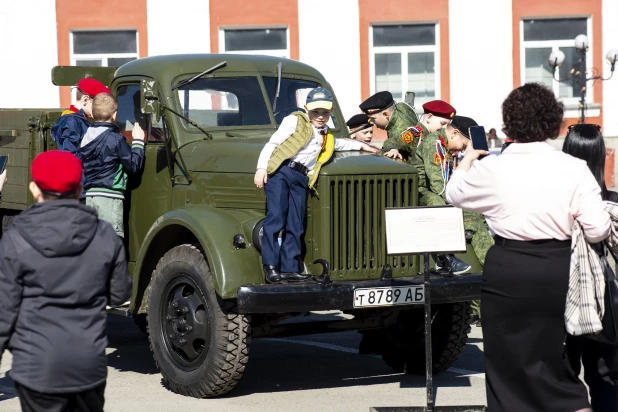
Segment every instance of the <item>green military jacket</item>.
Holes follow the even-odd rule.
[[[419,206],[435,206],[446,205],[445,192],[445,187],[449,177],[445,178],[445,174],[450,171],[450,164],[451,156],[448,152],[447,148],[448,144],[448,138],[445,129],[441,129],[440,131],[432,133],[424,137],[415,154],[415,160],[414,164],[419,172],[419,181],[418,185],[419,201]],[[439,144],[441,150],[437,149]]]
[[[412,107],[405,103],[399,101],[395,106],[393,114],[385,130],[387,131],[388,137],[382,148],[382,154],[392,149],[397,149],[407,161],[411,162],[420,138],[420,136],[415,136],[411,133],[407,133],[408,129],[419,124],[418,116]]]

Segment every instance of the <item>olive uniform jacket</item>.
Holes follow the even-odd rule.
[[[447,151],[448,138],[443,128],[440,131],[429,134],[423,138],[421,143],[415,153],[415,159],[413,163],[419,172],[419,181],[418,186],[420,206],[438,206],[447,204],[445,196],[445,189],[449,176],[451,155]]]
[[[422,134],[415,135],[411,133],[410,129],[419,124],[419,120],[413,108],[405,103],[396,103],[393,114],[386,128],[388,139],[384,142],[381,153],[385,153],[392,149],[398,149],[406,161],[411,162]]]

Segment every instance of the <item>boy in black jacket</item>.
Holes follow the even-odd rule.
[[[118,235],[124,238],[124,194],[127,183],[127,173],[136,173],[142,168],[144,160],[144,132],[136,121],[132,132],[133,141],[130,146],[114,124],[118,106],[116,99],[108,94],[99,94],[93,99],[92,110],[94,121],[82,139],[78,155],[82,159],[85,177],[86,204],[94,208],[101,219],[110,222]]]
[[[80,161],[71,152],[49,151],[36,157],[32,165],[32,180],[29,189],[37,203],[14,218],[13,224],[3,235],[0,241],[0,357],[6,347],[13,352],[11,376],[15,383],[23,412],[78,410],[75,405],[80,405],[79,411],[103,411],[107,367],[105,350],[107,343],[105,305],[117,306],[130,297],[131,281],[128,274],[123,244],[108,223],[99,220],[94,210],[80,203],[82,168]]]

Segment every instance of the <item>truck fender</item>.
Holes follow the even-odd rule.
[[[263,284],[259,255],[253,247],[247,244],[244,248],[236,249],[233,244],[234,236],[243,233],[242,225],[234,216],[224,210],[202,205],[197,205],[176,209],[165,214],[158,218],[148,231],[142,243],[136,263],[133,280],[133,293],[131,307],[132,313],[143,313],[146,309],[141,307],[144,290],[150,281],[152,272],[158,261],[169,249],[184,243],[198,242],[202,248],[213,276],[216,293],[223,299],[235,298],[239,287],[247,284]],[[181,236],[176,244],[170,243],[169,237],[178,230],[193,235],[188,237]],[[161,242],[166,245],[165,249],[155,253],[148,253]],[[157,262],[151,260],[155,258]]]

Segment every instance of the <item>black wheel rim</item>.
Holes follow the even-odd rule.
[[[208,306],[202,292],[193,280],[189,276],[182,274],[170,281],[163,294],[164,299],[161,308],[161,331],[164,343],[174,363],[183,370],[191,370],[196,368],[201,364],[208,353],[211,334],[211,328],[208,313]]]

